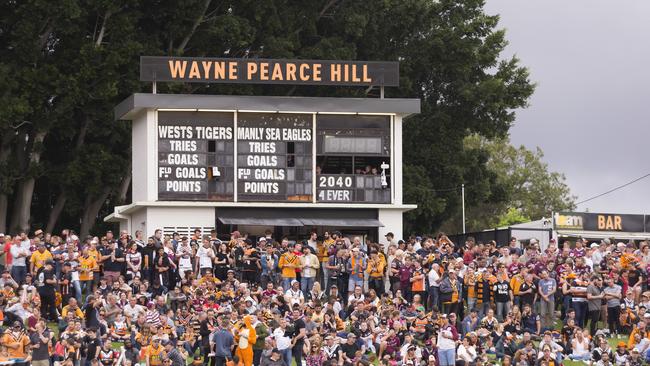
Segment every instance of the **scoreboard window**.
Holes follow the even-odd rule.
[[[158,198],[165,200],[192,200],[233,201],[234,197],[234,161],[233,157],[234,151],[233,129],[234,113],[220,112],[166,111],[158,111]]]
[[[391,199],[390,180],[390,116],[370,115],[317,115],[317,137],[316,198],[318,202],[328,202],[389,203]]]
[[[311,202],[313,197],[312,186],[313,159],[312,134],[313,114],[271,113],[238,113],[237,140],[237,167],[238,201],[294,201]]]

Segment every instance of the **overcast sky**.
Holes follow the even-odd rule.
[[[530,70],[532,79],[538,85],[527,109],[518,111],[516,123],[511,132],[512,143],[541,147],[551,170],[564,173],[573,193],[580,201],[606,191],[650,172],[649,158],[646,146],[650,136],[649,110],[650,106],[650,0],[605,1],[601,0],[487,0],[486,8],[487,14],[501,14],[500,28],[506,28],[509,44],[505,56],[517,55]],[[579,211],[622,213],[650,213],[650,176],[628,187],[578,206]]]

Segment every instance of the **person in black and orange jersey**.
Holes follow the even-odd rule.
[[[384,270],[386,266],[386,263],[383,257],[379,256],[377,249],[372,248],[370,252],[370,257],[368,261],[368,265],[367,270],[369,277],[369,288],[374,289],[377,294],[380,298],[382,294],[383,296],[385,286],[384,281]],[[423,291],[424,289],[420,290]]]

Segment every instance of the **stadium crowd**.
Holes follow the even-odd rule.
[[[0,321],[0,364],[48,365],[185,365],[274,366],[363,365],[418,366],[483,365],[487,364],[555,366],[568,359],[595,365],[642,365],[650,356],[650,293],[646,274],[650,266],[650,247],[647,242],[586,241],[582,239],[541,248],[537,240],[480,243],[469,237],[464,243],[453,243],[443,233],[433,237],[412,237],[399,240],[390,232],[378,244],[335,232],[315,233],[299,243],[267,234],[257,238],[235,231],[226,238],[196,230],[191,236],[165,235],[158,229],[149,237],[140,232],[80,238],[68,229],[54,236],[38,230],[33,234],[0,235]]]

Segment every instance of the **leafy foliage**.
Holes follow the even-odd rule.
[[[460,211],[460,195],[451,189],[467,183],[467,207],[505,203],[509,195],[498,175],[487,167],[488,151],[467,148],[463,142],[467,135],[476,134],[492,139],[505,137],[514,119],[514,109],[524,107],[534,88],[524,67],[515,58],[498,61],[506,42],[504,30],[497,30],[498,17],[484,13],[484,0],[398,0],[364,1],[323,0],[309,1],[284,0],[227,2],[208,0],[184,0],[171,2],[156,0],[27,0],[0,3],[0,129],[4,150],[0,148],[0,166],[6,174],[0,181],[0,230],[9,218],[13,230],[40,227],[51,221],[55,227],[78,227],[80,217],[101,217],[121,202],[121,185],[129,175],[130,145],[129,124],[113,121],[112,108],[129,94],[151,89],[138,81],[139,55],[222,56],[226,57],[397,60],[401,61],[401,87],[386,90],[386,97],[409,97],[422,99],[422,113],[405,120],[404,137],[405,202],[418,204],[420,208],[407,214],[408,231],[431,232]],[[168,83],[157,86],[160,93],[183,93],[378,97],[377,89],[268,85],[219,85]],[[3,213],[3,201],[14,207],[32,206],[30,223]],[[106,202],[95,215],[89,203],[105,198]],[[48,216],[63,201],[61,218]],[[29,181],[36,183],[30,194]]]
[[[575,206],[575,197],[571,195],[563,175],[557,172],[550,172],[547,165],[543,160],[543,154],[540,149],[530,150],[523,146],[513,146],[507,138],[488,140],[476,134],[465,138],[465,148],[471,151],[483,151],[490,157],[485,166],[497,177],[497,184],[505,189],[506,200],[498,204],[488,205],[482,204],[480,208],[489,214],[476,217],[474,223],[474,229],[480,229],[498,226],[502,226],[544,217],[550,217],[551,211],[572,210]]]

